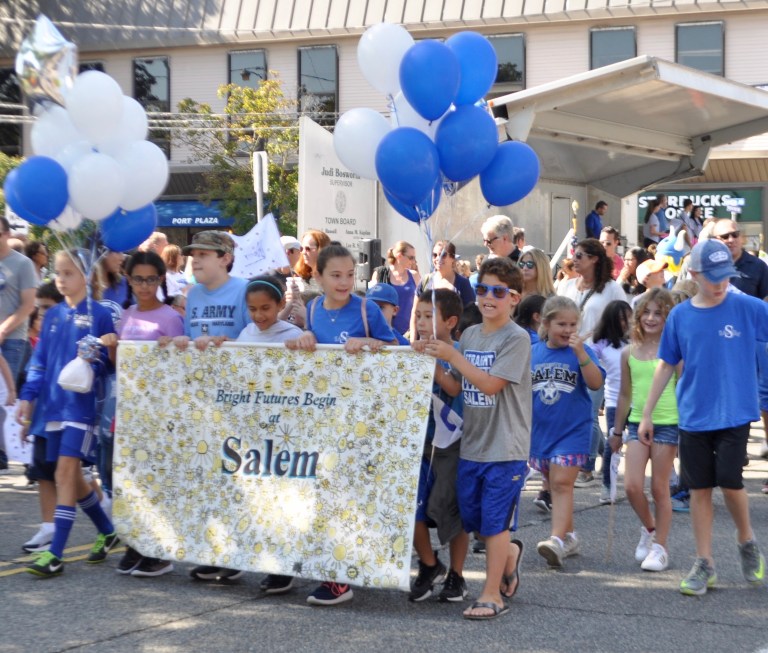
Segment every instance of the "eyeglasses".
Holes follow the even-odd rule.
[[[719,240],[723,241],[732,240],[730,239],[737,240],[740,236],[740,231],[736,230],[736,231],[731,232],[717,236],[716,236]]]
[[[138,286],[146,285],[147,286],[153,286],[159,284],[160,280],[160,276],[151,276],[147,277],[135,276],[130,277],[132,283]]]
[[[484,284],[478,283],[475,290],[477,296],[482,297],[486,296],[489,292],[497,299],[503,299],[508,294],[519,294],[515,291],[505,286],[491,286]]]
[[[494,236],[493,238],[489,239],[485,239],[484,238],[483,243],[485,246],[489,246],[494,242],[500,238],[499,236]]]
[[[519,268],[523,269],[527,268],[528,269],[532,269],[536,266],[534,261],[519,261],[518,264]]]
[[[303,246],[300,249],[300,251],[307,252],[316,251],[318,248],[319,247]]]

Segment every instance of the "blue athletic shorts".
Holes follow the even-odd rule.
[[[415,520],[418,522],[427,522],[431,521],[426,514],[428,502],[435,480],[435,476],[430,464],[430,461],[422,456],[421,460],[418,489],[417,492],[417,504]]]
[[[68,425],[63,430],[46,432],[47,443],[46,454],[47,461],[52,462],[57,461],[59,457],[64,456],[78,458],[92,464],[96,463],[96,455],[97,439],[92,425],[85,429]]]
[[[679,431],[677,425],[655,425],[654,423],[653,428],[654,433],[653,438],[654,443],[677,446],[679,439]],[[628,436],[626,441],[639,441],[638,432],[639,423],[627,422]]]
[[[513,461],[482,463],[459,459],[457,475],[457,498],[463,527],[466,532],[475,532],[483,536],[492,536],[507,530],[516,530],[517,517],[516,512],[527,471],[527,461]]]

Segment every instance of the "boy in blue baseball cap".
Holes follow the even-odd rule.
[[[382,283],[371,286],[366,293],[366,298],[376,303],[379,307],[388,325],[392,327],[392,321],[399,310],[399,300],[397,292],[392,285]],[[410,342],[394,328],[393,331],[400,346],[409,346]]]

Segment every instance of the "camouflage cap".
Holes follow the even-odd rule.
[[[183,254],[188,255],[195,249],[202,250],[219,251],[225,253],[234,254],[235,242],[228,233],[222,231],[212,230],[196,233],[192,239],[192,243],[183,248]]]

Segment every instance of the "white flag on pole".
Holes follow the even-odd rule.
[[[234,265],[231,274],[236,277],[249,278],[266,273],[270,270],[286,267],[290,265],[281,242],[276,222],[271,212],[259,222],[244,236],[231,236],[236,244]]]

